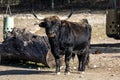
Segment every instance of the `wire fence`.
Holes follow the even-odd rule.
[[[0,13],[4,13],[6,9],[6,5],[9,4],[11,8],[12,12],[28,12],[32,10],[33,9],[37,11],[48,10],[56,10],[67,9],[71,9],[71,7],[75,9],[81,9],[85,8],[92,9],[107,9],[109,4],[110,8],[111,6],[114,7],[112,6],[114,2],[113,2],[114,0],[0,0]],[[116,3],[116,4],[119,8],[120,2],[119,0],[115,0],[118,1]],[[111,3],[109,2],[112,1]]]

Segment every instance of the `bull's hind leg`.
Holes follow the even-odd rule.
[[[80,77],[82,77],[85,72],[84,73],[85,69],[85,66],[84,66],[82,61],[83,57],[83,55],[78,55],[80,54],[77,55],[79,64],[78,66],[78,70],[80,74]]]
[[[84,72],[87,64],[88,64],[89,60],[89,53],[87,48],[84,52],[84,54],[83,52],[80,56],[78,53],[78,56],[77,54],[79,63],[78,70],[79,71]]]
[[[84,55],[77,54],[79,64],[78,65],[78,71],[83,71],[85,70],[81,67],[83,66],[82,61],[82,56]]]

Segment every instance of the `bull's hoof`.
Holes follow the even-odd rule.
[[[70,75],[70,72],[65,72],[65,75]]]
[[[60,75],[61,73],[60,72],[56,72],[56,75]]]

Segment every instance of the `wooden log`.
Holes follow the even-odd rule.
[[[54,66],[55,68],[55,60],[50,50],[49,49],[47,54],[46,55],[46,59],[45,57],[46,60],[45,61],[47,66],[49,66],[53,68]]]
[[[0,46],[0,52],[1,58],[7,58],[7,60],[9,56],[10,59],[17,60],[32,61],[37,63],[41,63],[46,66],[49,67],[54,67],[55,65],[55,61],[53,56],[50,50],[50,47],[49,42],[47,36],[41,36],[35,35],[29,32],[24,29],[21,29],[15,28],[13,31],[8,33],[6,38],[5,41],[4,40]]]

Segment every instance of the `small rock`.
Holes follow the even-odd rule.
[[[61,66],[60,69],[63,69],[64,67],[65,66]]]
[[[58,72],[55,74],[59,75],[62,73]]]
[[[91,54],[101,54],[103,53],[99,50],[97,50],[93,53]]]
[[[65,75],[70,75],[70,72],[65,72]]]
[[[110,75],[113,76],[115,76],[115,74]]]
[[[40,71],[40,67],[39,67],[36,69]]]
[[[85,76],[81,75],[80,74],[80,78],[83,78]]]
[[[33,67],[29,66],[29,70],[30,69]]]
[[[94,65],[93,68],[96,68],[98,66]]]
[[[109,72],[111,69],[112,68],[108,68]]]
[[[73,69],[78,69],[75,67],[73,67]]]
[[[83,71],[79,73],[81,74],[81,75],[86,73]]]

